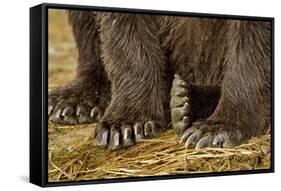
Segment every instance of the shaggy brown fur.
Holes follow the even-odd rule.
[[[171,21],[171,31],[164,45],[172,52],[170,58],[171,63],[175,66],[175,73],[179,74],[184,82],[198,86],[221,86],[221,94],[218,104],[213,112],[202,122],[196,123],[183,134],[182,141],[186,142],[186,146],[190,146],[202,147],[209,146],[230,147],[237,144],[246,139],[260,134],[262,125],[265,119],[270,118],[271,82],[271,53],[270,48],[271,26],[270,22],[228,20],[227,20],[184,18],[177,17]],[[192,117],[192,113],[195,109],[192,105],[205,98],[197,94],[197,98],[191,98],[191,104],[189,117]],[[182,125],[178,125],[181,129],[186,129],[196,118],[186,121],[190,124]],[[183,50],[187,51],[184,55]],[[183,130],[178,133],[182,134]]]
[[[61,116],[57,109],[64,110],[65,106],[59,107],[60,102],[67,102],[72,107],[99,97],[108,100],[109,83],[107,77],[111,83],[111,100],[94,133],[95,145],[106,147],[113,150],[133,145],[141,139],[156,136],[163,130],[169,120],[165,115],[166,111],[172,112],[172,124],[187,146],[193,145],[199,148],[207,146],[227,147],[237,144],[246,139],[260,134],[263,121],[271,117],[270,109],[271,93],[271,23],[267,22],[185,17],[114,13],[104,12],[74,12],[70,11],[70,18],[79,51],[79,66],[77,70],[77,77],[71,85],[50,94],[50,106],[57,105],[51,112],[60,121],[67,123],[64,119],[70,116],[75,118],[73,114]],[[107,101],[94,102],[88,108],[98,105],[106,107]],[[172,78],[173,74],[178,74],[174,81],[172,86]],[[170,110],[166,109],[171,98]],[[74,104],[69,100],[74,100]]]
[[[79,56],[78,61],[78,66],[76,72],[76,78],[67,85],[65,87],[59,88],[51,92],[49,96],[49,107],[48,111],[51,121],[56,123],[69,124],[86,123],[98,121],[101,116],[102,112],[106,107],[110,100],[110,83],[106,75],[101,61],[100,52],[100,45],[98,31],[98,26],[96,19],[96,13],[91,11],[69,11],[69,21],[72,26],[76,44]]]

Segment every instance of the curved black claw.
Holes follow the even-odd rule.
[[[189,91],[189,87],[187,83],[183,80],[181,79],[179,75],[176,74],[174,80],[173,79],[173,84],[171,92],[171,98],[170,102],[171,114],[172,123],[175,130],[178,135],[182,135],[183,132],[189,127],[191,123],[190,102],[188,95]]]
[[[94,145],[97,146],[111,150],[117,150],[122,148],[126,148],[130,147],[143,140],[158,136],[164,129],[164,127],[160,122],[156,121],[148,121],[145,123],[141,123],[137,122],[134,124],[129,124],[125,123],[121,125],[111,124],[109,124],[105,122],[101,122],[97,124],[97,126],[94,131]]]

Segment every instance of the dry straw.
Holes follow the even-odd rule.
[[[173,130],[171,129],[164,133],[158,138],[146,140],[139,144],[128,149],[121,150],[112,152],[94,147],[92,143],[92,137],[94,125],[66,126],[56,126],[53,124],[49,124],[49,148],[48,177],[50,182],[59,181],[68,181],[110,178],[135,177],[159,175],[173,175],[177,174],[213,172],[263,169],[270,168],[270,137],[269,132],[258,138],[253,138],[247,142],[233,149],[221,149],[209,148],[197,150],[191,149],[185,149],[182,145],[178,143],[178,139],[174,134]]]

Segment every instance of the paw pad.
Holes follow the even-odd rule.
[[[190,111],[190,101],[188,96],[189,90],[189,88],[186,82],[180,78],[180,76],[176,74],[174,80],[173,79],[173,84],[171,92],[171,98],[170,102],[171,114],[172,123],[175,130],[178,135],[182,135],[182,134],[187,128],[189,126],[191,122]]]

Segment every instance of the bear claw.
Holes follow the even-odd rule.
[[[199,149],[207,147],[218,148],[231,148],[239,144],[240,144],[241,138],[241,132],[240,134],[238,130],[234,131],[221,130],[225,127],[224,126],[223,124],[211,125],[213,124],[207,124],[204,122],[200,122],[202,123],[198,123],[194,126],[187,129],[184,133],[181,138],[181,143],[184,143],[186,148],[192,148]]]
[[[163,127],[160,122],[156,121],[148,121],[145,123],[141,123],[137,122],[133,125],[124,123],[125,124],[120,125],[112,124],[110,125],[105,122],[100,122],[97,126],[94,131],[94,145],[100,147],[106,148],[110,150],[117,150],[122,148],[126,148],[130,147],[143,140],[158,136],[163,130]],[[106,131],[106,135],[102,135],[105,133]]]

